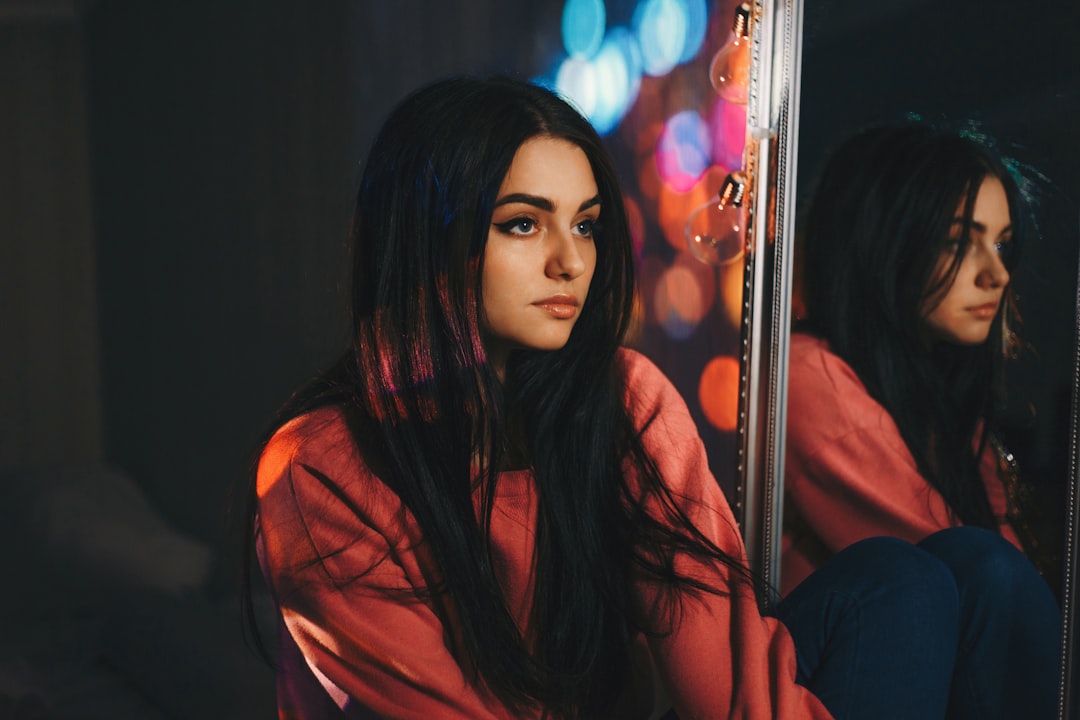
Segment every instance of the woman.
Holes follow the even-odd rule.
[[[991,529],[1019,548],[1031,551],[1033,543],[1018,513],[1015,467],[993,433],[1003,380],[1003,364],[1016,344],[1009,323],[1017,319],[1009,273],[1018,259],[1027,228],[1025,209],[1017,183],[995,152],[970,137],[913,125],[865,129],[838,148],[827,163],[809,208],[801,241],[804,317],[792,338],[785,489],[788,495],[783,572],[784,589],[793,587],[830,555],[864,537],[890,535],[916,542],[944,527],[970,525]]]
[[[281,717],[492,718],[648,718],[654,706],[654,672],[681,718],[788,717],[870,716],[929,717],[942,712],[953,689],[960,628],[956,579],[941,561],[903,542],[873,539],[840,555],[778,613],[796,629],[798,653],[783,622],[761,616],[736,523],[713,477],[686,406],[666,378],[644,357],[620,346],[631,320],[633,273],[630,233],[612,164],[597,134],[569,105],[546,90],[511,80],[452,79],[418,90],[393,111],[371,149],[359,192],[353,231],[353,344],[331,369],[293,397],[283,410],[257,464],[252,517],[261,564],[281,620],[278,692]],[[845,586],[858,612],[840,611],[831,589]]]

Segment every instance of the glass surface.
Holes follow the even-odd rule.
[[[1078,490],[1077,385],[1080,375],[1078,283],[1080,152],[1071,124],[1080,109],[1080,51],[1069,36],[1080,20],[1080,7],[1060,5],[1017,19],[1015,5],[1002,2],[933,4],[919,0],[867,3],[856,0],[825,0],[803,10],[802,0],[761,0],[753,5],[748,134],[751,145],[751,235],[745,259],[739,425],[740,476],[736,501],[753,566],[777,588],[782,527],[788,333],[791,325],[794,221],[829,148],[862,125],[914,116],[956,123],[969,120],[996,139],[1027,176],[1035,179],[1039,239],[1029,244],[1012,281],[1020,296],[1021,336],[1030,349],[1013,364],[1008,377],[1011,413],[1002,434],[1030,488],[1032,524],[1044,553],[1041,563],[1046,579],[1061,600],[1066,615],[1061,719],[1076,713],[1076,603]],[[1008,47],[1026,47],[1025,63],[1017,63]]]

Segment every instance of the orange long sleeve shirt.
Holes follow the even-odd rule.
[[[427,598],[413,593],[439,575],[415,521],[398,497],[370,470],[356,450],[337,411],[328,408],[294,420],[277,431],[263,453],[258,470],[260,560],[279,611],[283,667],[277,678],[280,718],[348,717],[434,720],[508,720],[513,714],[463,672],[446,640],[455,630],[444,626]],[[640,658],[615,716],[623,720],[645,719],[651,715],[654,670],[682,720],[742,718],[829,718],[817,697],[795,682],[795,652],[789,633],[778,620],[761,616],[753,591],[737,582],[731,595],[688,598],[672,634],[639,642]],[[744,547],[731,511],[708,467],[703,446],[683,400],[662,373],[642,355],[625,349],[619,358],[626,376],[627,405],[639,428],[655,415],[642,437],[669,488],[697,527],[730,555],[745,559]],[[508,606],[526,633],[531,601],[537,499],[532,475],[526,470],[499,475],[491,531],[498,570]],[[678,567],[726,588],[727,569],[679,556]],[[654,588],[644,582],[634,589],[638,608],[653,608]],[[403,590],[393,599],[376,587]]]
[[[830,556],[860,539],[876,536],[896,536],[916,543],[936,531],[961,524],[949,509],[943,497],[921,475],[890,414],[868,392],[851,367],[831,351],[825,341],[805,334],[793,333],[790,348],[785,465],[785,512],[782,551],[781,593],[786,594]],[[992,448],[987,447],[979,465],[984,486],[1001,535],[1023,550],[1016,533],[1006,519],[1006,496]]]

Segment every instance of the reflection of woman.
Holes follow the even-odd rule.
[[[802,240],[802,275],[806,320],[791,341],[789,415],[785,488],[788,494],[783,575],[783,587],[790,588],[831,554],[863,537],[887,534],[917,542],[938,529],[964,524],[991,529],[1022,548],[1006,487],[992,427],[1003,362],[1013,342],[1008,326],[1013,309],[1009,270],[1016,261],[1026,226],[1018,187],[996,154],[970,138],[914,126],[870,129],[855,136],[832,155],[811,202]]]
[[[260,456],[253,517],[259,557],[281,621],[278,690],[281,717],[492,718],[644,718],[650,715],[654,670],[682,718],[775,717],[853,717],[940,717],[957,677],[997,683],[996,676],[956,665],[958,637],[1011,673],[1006,684],[1027,683],[975,625],[959,625],[955,577],[934,556],[894,539],[868,540],[840,554],[777,611],[783,621],[761,617],[735,521],[713,477],[686,406],[655,365],[619,345],[630,322],[633,288],[631,239],[611,163],[592,127],[566,104],[545,90],[511,81],[457,79],[420,89],[393,112],[372,148],[361,185],[354,224],[353,344],[334,367],[292,398]],[[995,627],[1013,622],[1000,614],[995,588],[983,619]]]

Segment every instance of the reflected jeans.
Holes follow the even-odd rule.
[[[970,526],[943,530],[914,545],[895,538],[880,537],[861,541],[838,553],[785,597],[771,612],[786,625],[794,638],[798,663],[797,680],[817,695],[837,719],[1019,718],[1046,719],[1055,717],[1060,663],[1060,611],[1051,591],[1025,556],[996,533]]]

